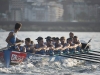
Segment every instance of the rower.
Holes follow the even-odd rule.
[[[54,46],[55,42],[55,37],[52,37],[52,43]]]
[[[38,44],[35,45],[35,52],[36,54],[40,54],[44,55],[46,52],[46,48],[48,47],[44,44],[43,39],[42,37],[39,37],[35,40],[37,40]]]
[[[69,34],[69,38],[68,37],[67,42],[70,37],[71,38],[73,42],[74,34],[75,33],[71,32]]]
[[[55,39],[55,47],[54,54],[61,54],[62,45],[58,42],[61,42],[58,40],[60,40],[57,36]]]
[[[66,38],[62,36],[60,39],[61,45],[62,45],[62,49],[60,50],[62,50],[64,54],[68,54],[70,44],[68,43],[66,43]]]
[[[22,24],[20,23],[16,23],[15,26],[14,30],[11,31],[6,39],[6,41],[8,44],[8,46],[14,45],[16,42],[16,41],[20,40],[17,38],[17,33],[21,28]],[[14,50],[15,48],[15,46],[14,46],[9,49],[10,50]],[[23,43],[23,40],[22,41]]]
[[[33,53],[35,53],[34,46],[31,42],[31,39],[30,38],[26,38],[25,41],[25,43],[24,47],[26,48],[26,52]]]
[[[31,41],[31,44],[34,45],[34,43],[35,42]]]
[[[80,51],[81,50],[81,46],[82,46],[80,41],[79,41],[77,36],[75,36],[74,35],[73,42],[76,46],[76,51]]]
[[[15,48],[15,51],[26,52],[26,48],[23,46],[20,45],[22,44],[18,44]],[[21,42],[21,40],[20,40],[15,43],[17,43]]]
[[[46,54],[49,55],[53,55],[53,51],[55,48],[53,44],[52,43],[52,38],[49,36],[45,38],[46,40],[46,47],[47,45]]]
[[[72,38],[69,38],[68,40],[69,46],[70,44],[69,49],[70,54],[71,53],[75,53],[76,46],[75,45],[72,40]]]

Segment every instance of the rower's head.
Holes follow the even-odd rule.
[[[22,24],[20,23],[16,23],[15,26],[15,30],[19,31],[21,28]]]
[[[73,42],[77,42],[78,41],[78,37],[76,36],[74,36],[73,41]]]
[[[44,44],[43,39],[42,37],[39,37],[35,40],[37,40],[38,44],[43,45]]]
[[[73,43],[73,42],[72,38],[68,38],[67,41],[69,44]]]
[[[47,44],[51,44],[52,42],[52,38],[49,36],[48,36],[44,39],[46,39]]]
[[[58,44],[60,39],[57,37],[55,39],[55,43]]]
[[[63,35],[60,39],[61,43],[65,43],[66,39]]]
[[[55,37],[52,37],[52,42],[55,42]]]
[[[27,45],[31,45],[31,39],[30,38],[26,38],[25,41],[26,46]]]
[[[32,46],[34,43],[32,40],[31,42]]]
[[[74,37],[74,33],[70,32],[69,35],[70,38],[73,38]]]

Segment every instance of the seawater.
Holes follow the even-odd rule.
[[[66,58],[62,57],[59,61],[48,61],[49,57],[44,57],[44,59],[37,61],[36,62],[31,59],[26,59],[26,61],[18,65],[12,65],[8,68],[6,68],[1,62],[0,65],[0,75],[100,75],[100,64],[98,63],[87,62],[85,61],[68,58]],[[31,32],[33,31],[29,32],[25,31],[26,32],[18,32],[18,35],[17,35],[19,39],[23,40],[28,37],[29,37],[35,42],[33,43],[37,43],[37,41],[35,40],[38,36],[42,36],[44,38],[48,36],[57,37],[65,36],[67,39],[69,36],[69,32]],[[100,33],[98,32],[74,32],[75,35],[79,37],[79,40],[85,40],[83,41],[88,42],[89,39],[92,38],[92,41],[90,43],[92,51],[93,50],[100,51]],[[7,43],[5,41],[6,37],[8,36],[9,32],[0,32],[0,48],[6,47],[7,45]],[[45,43],[45,38],[44,41]]]

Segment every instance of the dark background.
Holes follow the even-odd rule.
[[[63,17],[63,22],[36,22],[22,21],[6,21],[5,18],[4,20],[2,15],[0,15],[0,28],[4,29],[5,30],[9,30],[13,29],[16,22],[19,22],[23,24],[23,26],[21,30],[24,31],[78,31],[93,32],[99,32],[100,30],[100,13],[98,9],[98,11],[99,15],[98,13],[98,19],[94,22],[91,21],[87,22],[66,22],[67,17],[68,18],[66,14],[67,12],[65,9]],[[11,0],[0,0],[0,14],[2,13],[6,13],[8,16],[10,20],[9,11],[9,1]],[[85,1],[87,5],[96,5],[100,6],[100,0],[83,0]],[[62,0],[61,4],[63,5],[63,9],[67,3],[71,3],[75,1],[73,0]],[[53,1],[57,2],[59,0],[47,0],[49,3],[49,1]]]

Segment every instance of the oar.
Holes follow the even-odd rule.
[[[83,53],[85,54],[67,54],[70,56],[85,56],[96,57],[100,57],[100,56],[96,56],[95,54],[85,53],[87,54]]]
[[[84,49],[86,49],[86,48],[91,41],[94,36],[88,41],[88,42],[85,47]],[[90,50],[91,52],[100,53],[99,51],[94,51]]]
[[[100,53],[99,51],[96,51],[90,50],[91,52]]]
[[[100,63],[100,61],[92,59],[91,61],[91,59],[83,58],[73,56],[63,55],[59,55],[61,56],[70,58],[82,60],[89,61],[93,62]]]
[[[96,60],[100,60],[100,57],[94,56],[95,55],[91,55],[85,54],[87,55],[68,55],[71,56],[83,58],[91,59]]]
[[[100,56],[100,54],[93,53],[89,53],[87,54],[98,56]]]
[[[96,56],[100,57],[100,55],[99,54],[91,53],[82,53],[78,54],[67,54],[70,55],[78,55],[85,56],[83,55],[92,56]]]
[[[24,43],[22,42],[18,42],[20,43],[16,43],[7,47],[1,48],[0,51],[6,50],[7,49],[13,46]]]
[[[88,42],[85,47],[84,49],[86,49],[86,48],[91,41],[93,37],[88,41]]]

